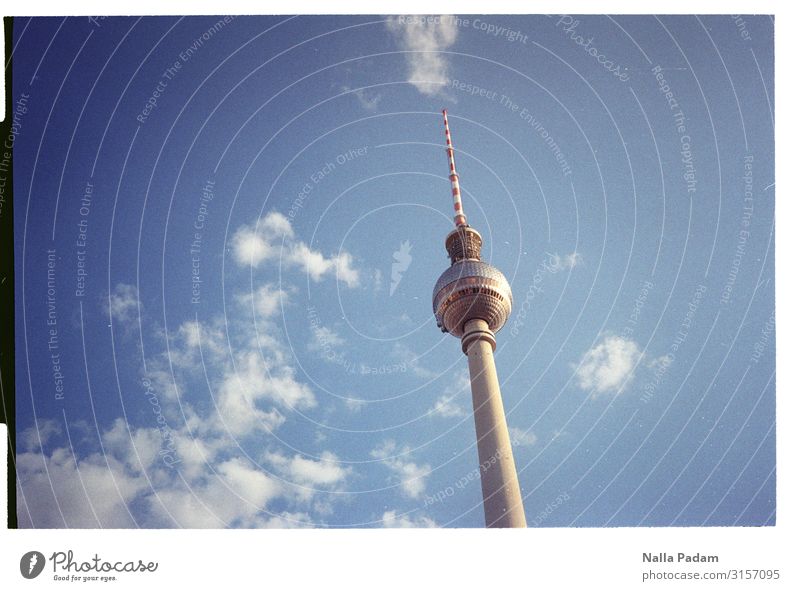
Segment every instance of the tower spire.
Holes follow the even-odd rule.
[[[467,221],[462,206],[459,182],[459,178],[457,173],[455,164],[454,153],[447,115],[447,109],[442,110],[443,115],[446,141],[446,147],[449,163],[450,173],[449,178],[451,182],[454,210],[454,221],[456,227],[467,226]]]

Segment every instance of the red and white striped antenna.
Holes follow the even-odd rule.
[[[443,108],[443,112],[446,141],[446,149],[448,156],[450,171],[449,177],[451,182],[454,210],[454,221],[456,227],[467,226],[467,220],[463,210],[460,191],[459,180],[455,164],[454,153],[448,121],[447,114],[447,110]]]

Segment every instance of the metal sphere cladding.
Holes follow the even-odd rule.
[[[446,247],[453,263],[440,277],[433,290],[433,309],[439,328],[459,338],[464,335],[464,326],[468,320],[481,319],[486,321],[491,331],[496,332],[504,325],[510,314],[512,306],[512,294],[510,286],[504,275],[496,268],[480,260],[480,250],[483,243],[479,233],[467,226],[451,231],[446,240]]]

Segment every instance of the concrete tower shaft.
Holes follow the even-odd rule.
[[[468,321],[462,341],[462,350],[467,354],[471,382],[475,427],[480,465],[483,500],[486,527],[504,527],[527,528],[522,498],[509,435],[493,354],[495,347],[494,336],[483,319],[475,319]]]

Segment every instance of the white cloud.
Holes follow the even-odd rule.
[[[383,284],[383,277],[381,269],[375,269],[373,277],[373,292],[378,293],[382,290]]]
[[[281,241],[292,241],[294,234],[289,219],[277,212],[271,212],[252,224],[247,224],[238,228],[233,237],[232,242],[235,258],[241,266],[250,265],[257,267],[265,260],[275,260],[281,255]]]
[[[131,473],[138,473],[150,467],[158,460],[161,447],[161,437],[157,429],[130,429],[122,418],[116,418],[112,424],[111,428],[102,433],[102,439],[104,452],[119,460]]]
[[[279,453],[269,452],[265,454],[265,460],[280,472],[292,487],[298,499],[305,500],[311,499],[319,487],[329,491],[334,490],[341,490],[341,486],[352,472],[351,468],[342,466],[337,456],[329,451],[323,451],[318,459],[308,459],[296,453],[292,458]]]
[[[430,415],[435,416],[440,416],[446,418],[461,417],[466,416],[466,412],[462,407],[457,404],[453,403],[452,398],[448,398],[447,396],[440,396],[434,403],[433,407],[429,411]]]
[[[397,38],[402,49],[409,52],[406,56],[407,70],[407,81],[423,94],[429,96],[441,95],[449,79],[449,60],[444,52],[455,43],[459,28],[452,16],[441,16],[434,19],[423,19],[412,16],[391,18],[387,22],[387,27]]]
[[[470,379],[468,373],[464,372],[459,372],[441,396],[434,402],[433,407],[428,410],[429,416],[438,416],[446,418],[461,417],[466,416],[468,413],[457,401],[464,398],[470,391]]]
[[[314,522],[308,513],[298,512],[283,512],[279,514],[272,516],[267,519],[262,520],[256,526],[260,528],[271,529],[314,528]]]
[[[672,363],[674,358],[666,354],[651,360],[646,366],[650,369],[665,369],[669,367]]]
[[[390,354],[390,358],[400,364],[410,369],[415,376],[425,379],[432,379],[439,376],[440,373],[425,367],[420,364],[420,356],[408,346],[402,343],[398,342],[393,347]]]
[[[285,408],[307,409],[316,406],[317,402],[313,393],[307,385],[296,380],[294,376],[294,370],[288,366],[271,366],[258,351],[249,350],[238,353],[236,367],[229,366],[223,376],[218,392],[218,405],[220,418],[231,434],[239,436],[251,433],[255,430],[273,431],[285,421],[285,417],[275,408],[264,409],[263,402],[275,403]]]
[[[332,275],[350,287],[358,287],[360,279],[359,271],[354,268],[352,255],[343,251],[331,257],[326,257],[320,252],[314,250],[301,240],[296,239],[289,219],[277,212],[270,212],[255,223],[242,225],[234,234],[231,242],[236,262],[240,265],[257,267],[264,261],[280,262],[288,267],[295,266],[306,272],[315,283],[328,275]]]
[[[68,448],[61,447],[48,454],[27,452],[17,455],[18,494],[20,526],[40,528],[124,528],[135,527],[136,523],[129,512],[128,504],[147,488],[146,480],[139,474],[129,472],[119,460],[96,453],[76,459]]]
[[[509,430],[510,437],[512,445],[525,446],[534,446],[538,438],[533,432],[512,426]]]
[[[45,420],[37,420],[35,426],[26,429],[18,434],[18,441],[23,451],[37,451],[44,447],[54,436],[62,434],[61,424],[56,421],[47,419]]]
[[[404,494],[412,498],[419,498],[425,490],[426,484],[425,480],[431,471],[431,467],[427,464],[420,465],[403,458],[410,456],[410,448],[406,446],[399,449],[393,440],[387,440],[378,447],[370,452],[371,457],[378,459],[393,472],[394,476],[400,480],[401,489]]]
[[[254,311],[259,319],[268,319],[274,316],[280,311],[282,306],[287,306],[289,299],[289,295],[286,291],[270,283],[266,283],[257,288],[253,291],[238,295],[236,299],[240,303],[249,311]]]
[[[345,340],[334,330],[326,326],[314,324],[312,327],[312,335],[307,346],[310,351],[321,353],[329,352],[334,347],[341,347],[345,344]]]
[[[336,272],[337,279],[344,282],[349,287],[353,288],[359,286],[359,271],[353,267],[353,258],[348,252],[342,252],[334,257],[334,265]]]
[[[582,389],[593,392],[593,398],[600,394],[611,393],[616,394],[622,391],[632,378],[637,363],[642,354],[636,342],[621,336],[607,335],[604,340],[586,353],[580,363],[573,366],[577,375],[579,385]]]
[[[233,437],[240,437],[251,434],[258,430],[269,432],[274,432],[285,422],[286,418],[277,408],[266,410],[255,408],[252,396],[244,392],[237,391],[235,382],[228,381],[223,396],[218,403],[219,416],[218,421],[209,421],[207,425],[212,426],[215,432],[228,431]]]
[[[332,259],[327,259],[319,252],[313,250],[304,243],[301,242],[291,247],[285,258],[286,262],[294,263],[311,276],[312,280],[317,282],[321,280],[324,275],[333,269],[334,263]]]
[[[228,442],[227,438],[203,436],[199,434],[195,437],[186,430],[182,430],[174,434],[174,444],[176,455],[180,460],[180,473],[188,480],[194,482],[201,478],[217,460],[222,455],[227,451]]]
[[[373,112],[377,110],[379,104],[382,99],[382,95],[380,93],[373,91],[369,91],[363,88],[361,88],[354,90],[348,85],[343,85],[341,90],[345,92],[352,91],[352,93],[357,99],[362,108],[368,111]]]
[[[554,272],[566,270],[570,270],[581,264],[583,262],[583,258],[581,254],[577,252],[574,252],[569,254],[563,255],[547,253],[548,259],[548,265],[551,272]]]
[[[239,458],[233,458],[218,464],[215,468],[215,473],[208,473],[191,483],[190,487],[181,486],[179,482],[148,497],[147,500],[154,515],[162,518],[165,522],[173,521],[181,528],[196,528],[246,527],[258,517],[267,502],[281,495],[282,489],[280,482],[268,476]]]
[[[431,528],[438,527],[434,520],[426,516],[420,516],[414,517],[408,514],[399,515],[395,509],[384,513],[381,520],[382,527],[387,528]]]
[[[137,288],[134,285],[119,283],[109,295],[109,298],[106,304],[107,311],[112,319],[121,323],[126,324],[131,323],[138,318],[139,304],[139,297]]]
[[[366,400],[354,398],[345,398],[344,402],[347,409],[353,412],[359,412],[366,406],[367,402]]]
[[[202,349],[203,360],[207,363],[225,360],[228,355],[228,346],[222,323],[216,324],[203,323],[193,320],[182,322],[173,336],[169,353],[169,360],[172,366],[182,369],[193,369],[202,370],[200,363],[200,350]]]
[[[148,362],[148,375],[152,380],[155,372],[160,372],[166,380],[169,376],[169,366],[176,374],[176,380],[183,376],[196,379],[198,374],[208,380],[214,404],[195,427],[202,435],[227,433],[236,437],[274,431],[286,421],[283,409],[313,409],[317,403],[315,395],[309,386],[297,379],[284,345],[277,339],[275,326],[266,319],[274,312],[267,309],[256,324],[245,319],[247,307],[243,306],[236,315],[233,310],[226,323],[221,317],[208,323],[189,321],[182,324],[171,339],[172,346],[168,354],[164,352],[159,358]],[[264,285],[255,294],[240,294],[235,297],[242,303],[261,294],[273,299],[285,292]],[[188,412],[184,408],[185,396],[181,396],[182,406],[176,410],[180,418]],[[167,384],[162,384],[161,392],[171,392]],[[273,301],[264,305],[270,308],[276,305]],[[172,398],[164,398],[161,403],[170,402]]]
[[[365,109],[372,112],[376,111],[382,98],[382,95],[378,93],[370,93],[362,89],[358,89],[355,93],[360,105]]]
[[[219,465],[218,472],[224,482],[231,491],[244,502],[257,509],[280,493],[281,488],[278,482],[271,479],[258,469],[249,465],[242,458],[232,458]]]
[[[237,262],[241,265],[251,265],[255,267],[259,266],[261,262],[271,256],[271,247],[256,231],[249,228],[240,228],[233,237],[233,243],[234,251]]]

